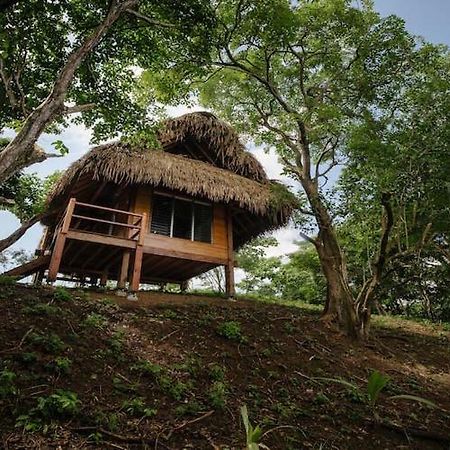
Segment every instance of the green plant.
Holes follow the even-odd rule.
[[[17,277],[10,276],[6,275],[0,275],[0,286],[5,287],[13,286],[15,285],[17,281]]]
[[[209,389],[208,392],[208,397],[212,406],[215,408],[220,409],[224,408],[226,403],[226,399],[228,392],[227,385],[223,382],[219,381],[215,381]]]
[[[16,418],[15,427],[17,428],[21,428],[25,431],[30,432],[35,432],[41,430],[43,427],[43,422],[41,418],[33,416],[33,414],[24,414],[20,415]]]
[[[168,319],[174,319],[178,318],[178,316],[177,312],[169,308],[167,308],[163,310],[161,314],[161,317]]]
[[[202,408],[201,404],[195,401],[189,401],[188,403],[180,405],[175,409],[175,413],[177,416],[194,415],[198,413],[202,410]]]
[[[5,398],[12,395],[15,395],[17,392],[14,382],[16,375],[14,372],[6,368],[0,371],[0,398]]]
[[[34,409],[34,413],[38,413],[41,417],[52,418],[67,417],[75,415],[79,411],[80,401],[75,392],[58,389],[55,393],[45,397],[38,397],[37,407]]]
[[[118,429],[119,423],[119,418],[117,414],[115,413],[108,413],[103,411],[99,409],[95,411],[94,415],[94,419],[97,424],[105,427],[111,431],[115,431]]]
[[[163,372],[163,368],[159,365],[151,362],[147,360],[139,360],[138,362],[131,366],[131,370],[139,372],[145,375],[148,375],[153,377],[156,378]]]
[[[144,398],[140,397],[136,397],[128,400],[125,400],[122,404],[122,409],[126,411],[129,414],[140,417],[144,416],[145,417],[154,417],[157,413],[157,409],[153,408],[146,407],[144,400]]]
[[[43,347],[47,352],[52,353],[57,353],[63,351],[66,347],[65,343],[61,339],[59,336],[54,333],[51,333],[47,335],[42,333],[29,333],[27,340],[33,344]]]
[[[161,389],[167,393],[176,400],[181,400],[185,393],[189,389],[190,385],[186,383],[174,380],[168,376],[163,375],[158,377],[158,383]]]
[[[55,359],[47,364],[47,367],[51,370],[56,372],[61,373],[67,374],[70,373],[72,362],[70,358],[66,357],[56,357]]]
[[[370,406],[373,415],[376,421],[380,421],[381,419],[377,411],[377,405],[380,393],[386,387],[390,380],[390,378],[377,371],[373,371],[370,375],[367,381],[365,392],[362,392],[359,387],[355,384],[342,379],[318,377],[314,378],[315,380],[319,380],[341,384],[351,389],[358,398],[362,398]],[[421,403],[433,408],[437,408],[437,406],[432,402],[421,397],[405,394],[401,395],[395,395],[388,398],[395,400],[409,400]]]
[[[33,315],[39,315],[46,316],[55,315],[61,313],[61,309],[57,306],[49,304],[45,304],[40,303],[33,306],[27,306],[21,309],[24,314]]]
[[[25,352],[20,355],[20,360],[25,364],[31,364],[35,363],[38,359],[38,354],[35,352]]]
[[[212,380],[217,381],[224,381],[225,377],[225,368],[222,366],[218,364],[212,364],[208,369],[209,376]]]
[[[218,326],[216,330],[219,335],[231,340],[239,342],[245,342],[246,340],[242,333],[240,323],[236,321],[227,321],[222,323]]]
[[[380,392],[385,388],[388,383],[390,379],[388,376],[382,374],[378,371],[374,370],[370,375],[367,381],[366,391],[368,398],[369,403],[372,408],[374,408],[378,400]]]
[[[262,429],[258,425],[254,428],[249,419],[247,407],[248,406],[244,405],[240,408],[241,417],[244,425],[246,436],[246,450],[259,450],[260,448],[265,449],[269,448],[259,441],[262,439],[263,435]]]
[[[82,323],[82,326],[86,328],[90,328],[99,330],[103,330],[107,326],[108,322],[107,318],[104,316],[100,314],[95,313],[91,313],[86,317]]]
[[[55,289],[53,296],[54,300],[58,302],[68,302],[73,300],[73,298],[72,294],[63,287],[59,286],[58,285]]]

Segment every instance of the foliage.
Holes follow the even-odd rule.
[[[217,409],[221,409],[225,408],[228,391],[227,385],[222,381],[215,381],[211,386],[208,391],[208,397],[212,406]]]
[[[51,190],[56,182],[60,178],[61,173],[57,171],[43,179],[34,173],[29,174],[23,172],[19,172],[14,175],[5,182],[0,184],[0,197],[7,199],[13,200],[12,204],[9,203],[1,204],[0,208],[12,212],[22,223],[35,215],[43,212],[47,195]],[[9,139],[5,138],[0,138],[0,153],[4,146],[8,145]]]
[[[141,397],[136,397],[124,401],[122,404],[122,409],[128,413],[134,416],[141,417],[154,417],[157,413],[157,409],[153,408],[146,407],[145,399]]]
[[[260,295],[265,296],[271,296],[275,295],[275,287],[272,282],[281,264],[280,259],[276,257],[266,258],[265,251],[268,247],[275,246],[278,244],[275,238],[267,237],[259,237],[244,245],[239,251],[236,259],[238,267],[245,271],[245,276],[242,281],[238,283],[238,288],[246,294],[256,292]]]
[[[246,436],[246,450],[258,450],[261,448],[267,449],[268,447],[260,443],[260,441],[263,435],[262,429],[258,426],[254,427],[249,420],[247,406],[243,405],[240,410],[241,416],[242,421],[244,425]]]
[[[63,287],[59,286],[58,285],[55,289],[53,296],[54,300],[58,302],[68,302],[73,300],[73,294]]]
[[[5,398],[10,396],[16,394],[17,391],[14,382],[16,375],[14,372],[6,368],[0,371],[0,398]]]
[[[46,397],[38,397],[37,407],[33,411],[37,414],[47,418],[54,418],[69,417],[74,415],[79,412],[80,402],[76,393],[75,392],[59,389],[56,392]]]
[[[94,313],[90,313],[85,319],[82,324],[85,328],[90,328],[100,330],[102,330],[106,328],[108,324],[108,321],[106,317],[100,314]]]
[[[154,99],[151,91],[135,93],[135,84],[140,72],[133,69],[137,67],[159,74],[166,85],[168,80],[163,75],[164,71],[175,66],[186,73],[198,71],[198,63],[192,64],[193,58],[199,62],[204,58],[215,19],[207,1],[197,0],[174,7],[171,1],[155,2],[151,0],[145,0],[136,5],[142,15],[150,17],[153,25],[131,14],[124,13],[102,41],[88,54],[75,74],[74,79],[66,95],[66,102],[78,105],[94,104],[95,108],[88,108],[73,120],[92,128],[96,140],[110,138],[118,133],[129,134],[149,128],[146,112],[148,103]],[[91,2],[88,12],[83,2],[72,0],[67,2],[47,4],[44,9],[39,1],[17,3],[1,15],[2,66],[7,77],[11,77],[10,87],[16,102],[9,102],[5,85],[0,85],[0,98],[5,106],[0,115],[0,129],[17,121],[21,121],[47,97],[58,74],[71,52],[78,48],[92,31],[106,16],[108,3],[100,1]],[[50,131],[56,132],[58,127],[67,125],[68,119],[61,114]],[[58,139],[54,144],[57,150],[63,153],[67,150]],[[180,85],[170,82],[174,94]],[[168,22],[169,26],[157,25]]]
[[[71,370],[72,362],[71,358],[65,357],[57,357],[52,361],[50,361],[47,365],[48,368],[58,373],[63,374],[69,374]]]
[[[351,230],[346,241],[336,235],[335,224],[340,224],[353,212],[351,208],[340,207],[358,198],[358,188],[365,194],[358,203],[359,209],[354,221],[355,228],[368,219],[370,232],[367,236],[362,229],[358,235],[371,243],[370,257],[375,256],[380,236],[380,200],[384,192],[393,192],[397,206],[416,189],[410,187],[420,177],[416,194],[423,192],[424,213],[428,200],[446,212],[436,219],[436,225],[447,223],[448,193],[444,172],[448,166],[448,127],[442,118],[448,116],[448,50],[440,46],[433,46],[409,34],[400,18],[394,16],[382,17],[375,12],[372,1],[330,0],[306,1],[274,0],[263,2],[229,0],[218,3],[219,27],[210,75],[199,87],[201,103],[231,122],[238,130],[250,136],[257,143],[276,150],[285,173],[300,184],[303,192],[299,193],[299,226],[307,239],[319,246],[322,267],[326,267],[329,300],[346,315],[341,325],[351,334],[357,311],[353,301],[362,285],[353,278],[347,283],[346,259],[341,250],[341,243],[350,253],[353,247]],[[339,178],[338,164],[343,164],[349,181],[334,193],[327,186],[327,180]],[[436,169],[435,189],[424,180]],[[371,258],[365,258],[365,264],[351,264],[350,269],[368,267]],[[317,236],[305,235],[316,227]],[[435,157],[432,143],[439,147]],[[394,169],[384,171],[393,161]],[[410,219],[414,208],[407,208]],[[370,307],[374,290],[370,290]]]
[[[377,371],[373,371],[370,375],[366,383],[365,392],[361,391],[358,385],[345,380],[336,378],[316,377],[315,380],[319,380],[327,382],[337,383],[349,388],[351,392],[355,393],[357,397],[365,400],[370,407],[375,420],[380,421],[381,419],[377,410],[379,395],[388,384],[390,379],[388,376],[384,375]],[[409,400],[424,404],[432,408],[436,408],[436,405],[432,402],[424,398],[407,394],[402,394],[400,395],[395,395],[390,397],[391,400],[399,399]]]
[[[246,340],[245,336],[242,333],[240,323],[236,321],[227,321],[222,323],[218,326],[216,330],[219,335],[231,340],[239,342],[245,342]]]
[[[44,348],[47,352],[51,354],[58,353],[62,351],[66,348],[66,345],[57,334],[53,333],[48,333],[50,334],[32,332],[28,335],[27,339],[31,344],[37,345]]]

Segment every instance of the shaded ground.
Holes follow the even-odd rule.
[[[10,286],[2,286],[0,294],[0,431],[2,448],[71,448],[242,449],[246,442],[239,412],[240,406],[246,403],[252,423],[259,423],[266,433],[262,441],[272,449],[446,449],[450,446],[450,333],[411,322],[386,319],[378,320],[372,342],[357,345],[335,332],[323,330],[314,313],[298,308],[242,300],[234,302],[219,299],[163,294],[142,294],[136,303],[104,293],[68,292]],[[377,425],[365,400],[366,381],[372,370],[378,370],[391,378],[378,403],[377,411],[386,425]],[[399,394],[408,394],[422,397],[434,402],[442,409],[437,409],[415,402],[389,398]],[[357,384],[361,389],[356,390],[341,384],[316,378],[340,378]],[[413,436],[419,432],[430,436],[421,438]]]

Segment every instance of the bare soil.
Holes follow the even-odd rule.
[[[439,328],[402,320],[381,319],[375,322],[371,342],[356,343],[332,330],[325,329],[316,314],[303,309],[248,300],[230,301],[216,298],[143,292],[135,302],[111,294],[71,290],[72,299],[55,300],[54,289],[0,286],[0,371],[15,374],[10,382],[0,375],[0,441],[5,449],[89,448],[152,449],[244,449],[245,434],[240,416],[240,406],[247,405],[251,422],[260,425],[265,433],[261,441],[271,449],[450,449],[450,333]],[[391,379],[376,404],[377,422],[365,396],[368,375],[376,369]],[[80,402],[74,414],[42,408],[43,402],[60,389],[75,393]],[[390,398],[402,394],[419,396],[435,403],[438,409],[415,401]],[[323,378],[341,379],[356,384],[359,390]],[[57,367],[62,358],[69,358],[69,367]]]

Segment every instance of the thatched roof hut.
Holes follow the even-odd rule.
[[[235,249],[262,232],[272,230],[286,225],[296,204],[295,198],[285,186],[268,178],[261,164],[250,152],[246,151],[237,134],[231,127],[208,112],[195,112],[165,121],[158,137],[161,146],[156,148],[148,148],[144,146],[117,141],[95,147],[69,167],[50,194],[48,200],[48,209],[54,209],[65,204],[70,196],[72,188],[85,176],[96,182],[108,182],[123,186],[148,185],[157,188],[161,187],[213,202],[229,204],[248,213],[248,221],[252,223],[245,231],[239,230],[235,237]],[[54,220],[55,216],[51,216],[43,222],[48,225]]]
[[[48,227],[48,238],[44,239],[43,251],[53,247],[48,279],[55,279],[58,273],[105,273],[108,279],[117,279],[121,286],[131,277],[130,285],[135,290],[139,283],[158,280],[182,282],[217,265],[224,265],[227,269],[227,285],[230,293],[232,282],[233,251],[261,233],[281,227],[287,223],[296,204],[294,196],[280,183],[269,180],[262,166],[252,154],[246,151],[236,132],[228,125],[209,113],[198,112],[165,121],[158,135],[159,145],[152,147],[119,141],[95,147],[68,168],[49,196],[47,207],[52,213],[43,221]],[[58,239],[78,240],[84,243],[81,247],[62,244],[58,247]],[[127,261],[130,250],[134,255],[134,269],[130,275]],[[119,248],[116,256],[107,245]],[[94,243],[98,248],[92,254]]]

